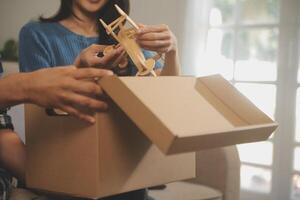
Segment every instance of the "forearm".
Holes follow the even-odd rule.
[[[19,104],[27,102],[26,85],[28,80],[27,79],[27,74],[18,73],[16,74],[9,75],[0,80],[0,108],[3,108],[16,105]]]
[[[176,48],[176,50],[166,53],[165,58],[165,64],[163,69],[160,74],[160,76],[176,76],[180,75],[180,67],[181,69],[179,58],[178,51]]]
[[[16,133],[10,130],[0,130],[0,166],[9,172],[21,181],[25,180],[24,179],[25,169],[25,146],[24,144]]]

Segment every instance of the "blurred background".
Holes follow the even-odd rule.
[[[233,84],[244,94],[248,97],[260,108],[279,123],[280,127],[271,139],[265,142],[238,146],[242,162],[241,175],[241,200],[300,200],[300,75],[299,70],[300,34],[300,0],[162,0],[132,0],[131,16],[135,21],[147,24],[153,24],[164,23],[169,25],[178,38],[181,58],[184,74],[189,75],[202,76],[216,73],[221,74]],[[0,0],[0,48],[7,65],[17,61],[16,49],[18,38],[18,32],[23,25],[30,20],[35,20],[39,15],[48,16],[54,14],[59,5],[59,0],[48,1],[44,0]],[[20,116],[17,129],[24,139],[24,125]],[[22,106],[11,112],[19,112],[22,116]]]

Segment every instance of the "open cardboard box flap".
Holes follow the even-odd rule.
[[[265,140],[272,134],[277,127],[277,124],[261,111],[245,97],[239,92],[226,80],[218,75],[199,78],[191,77],[122,77],[112,76],[101,79],[100,83],[103,89],[126,114],[161,151],[166,154],[172,154],[184,152],[190,152],[203,149],[260,141]]]

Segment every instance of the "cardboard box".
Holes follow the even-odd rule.
[[[28,186],[33,188],[80,197],[97,198],[179,180],[195,177],[195,150],[266,140],[276,128],[277,124],[264,114],[242,95],[228,82],[220,76],[212,76],[200,78],[188,77],[118,77],[114,76],[101,79],[100,84],[113,101],[108,112],[95,114],[97,121],[95,125],[90,126],[69,116],[48,116],[42,108],[30,105],[26,105],[26,136],[28,155],[26,177]]]

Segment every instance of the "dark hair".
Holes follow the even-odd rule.
[[[130,4],[129,0],[108,0],[104,6],[104,7],[100,9],[97,15],[97,19],[101,18],[108,24],[112,22],[120,16],[118,12],[116,10],[114,6],[116,4],[123,10],[128,14],[129,14],[130,8]],[[39,18],[41,22],[58,22],[67,18],[75,14],[72,11],[73,0],[61,0],[61,4],[59,9],[57,13],[53,16],[49,18],[39,17],[41,18]],[[115,44],[116,42],[112,37],[107,35],[106,31],[102,25],[101,25],[97,20],[98,26],[99,38],[99,44],[107,44],[105,45]]]

